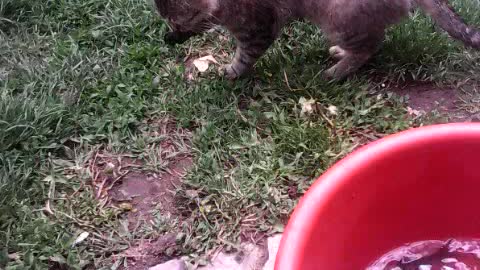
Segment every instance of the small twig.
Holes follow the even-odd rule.
[[[103,199],[99,205],[100,209],[103,209],[109,202],[109,198],[107,197]]]
[[[114,240],[111,238],[109,238],[102,235],[101,234],[97,227],[94,226],[89,224],[85,221],[80,220],[65,213],[60,211],[56,211],[60,214],[71,220],[74,223],[80,227],[89,228],[92,230],[91,233],[93,235],[96,237],[97,237],[108,243],[110,243]],[[123,237],[122,240],[124,240]]]
[[[52,209],[51,208],[50,204],[50,200],[47,200],[45,207],[42,209],[46,212],[52,216],[54,216],[55,215]]]
[[[329,125],[333,128],[335,128],[335,125],[332,120],[329,119],[324,113],[320,111],[320,114],[324,120],[326,120]]]
[[[211,257],[211,261],[215,261],[216,259],[220,254],[224,248],[222,245],[221,247],[220,247],[216,249],[211,249],[211,250],[207,252],[206,256],[209,257],[213,254],[212,259]]]
[[[237,249],[240,249],[240,245],[234,243],[230,241],[224,239],[219,236],[218,239],[219,241],[223,243],[231,246]]]
[[[95,152],[94,158],[90,163],[90,167],[92,175],[94,172],[93,170],[94,166],[96,163],[97,158],[99,154],[98,152],[99,151]]]
[[[108,177],[105,177],[104,179],[98,188],[97,194],[96,195],[96,199],[102,198],[101,197],[101,193],[102,195],[103,188],[105,184],[108,179]]]
[[[55,188],[55,182],[53,177],[50,177],[50,185],[48,193],[48,198],[44,209],[43,210],[49,214],[53,216],[55,215],[54,211],[52,209],[51,202],[52,198]]]
[[[130,171],[128,171],[126,172],[114,179],[112,183],[107,189],[108,192],[115,184],[126,176],[126,175],[130,173]]]
[[[284,71],[284,76],[286,84],[290,91],[294,91],[293,90],[290,86],[287,74],[285,70]]]
[[[0,21],[4,21],[9,23],[14,24],[15,22],[6,18],[1,17],[0,20]]]
[[[131,258],[138,258],[153,257],[152,255],[148,255],[140,254],[136,255],[120,254],[116,254],[112,255],[112,257],[116,257]]]
[[[247,118],[243,115],[239,109],[236,110],[236,111],[239,116],[240,116],[241,120],[245,123],[250,123]]]
[[[100,172],[96,171],[95,170],[93,174],[94,174],[92,181],[92,185],[95,186],[95,184],[100,174]]]
[[[327,117],[327,116],[324,112],[323,114],[323,110],[327,110],[327,108],[321,104],[319,103],[317,103],[317,106],[321,108],[318,108],[318,111],[321,116],[331,127],[331,128],[335,129],[335,125],[333,121]]]
[[[84,181],[83,180],[80,184],[80,187],[74,191],[71,195],[68,195],[69,198],[71,198],[77,195],[80,191],[81,190],[83,189],[85,184],[84,185]]]
[[[199,211],[201,215],[205,221],[207,226],[210,228],[211,228],[211,225],[207,217],[203,211],[201,209],[202,207],[199,201],[199,199],[196,199],[195,201],[197,205]]]
[[[188,60],[191,56],[193,48],[192,45],[190,45],[185,57],[184,57],[183,61],[185,62],[189,61]]]

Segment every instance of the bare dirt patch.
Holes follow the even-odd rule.
[[[110,190],[109,195],[114,203],[119,204],[126,202],[132,204],[132,211],[128,212],[129,229],[133,229],[140,222],[151,222],[153,217],[153,210],[159,211],[164,214],[176,215],[178,212],[175,207],[175,193],[181,184],[181,180],[185,175],[193,163],[191,157],[186,157],[176,161],[170,165],[169,171],[158,175],[150,173],[132,173],[125,177],[121,184],[115,186]]]
[[[138,230],[146,224],[154,227],[164,225],[173,230],[158,234],[154,233],[149,237],[139,240],[133,242],[131,247],[124,251],[121,256],[125,258],[127,266],[125,269],[142,270],[166,261],[171,259],[178,254],[179,250],[176,239],[179,232],[172,228],[178,221],[179,214],[176,208],[176,190],[180,187],[182,179],[192,165],[192,159],[188,156],[171,164],[169,171],[159,175],[146,173],[133,173],[125,177],[121,184],[114,187],[109,193],[114,204],[131,206],[131,210],[127,211],[125,219],[128,224],[128,229],[133,232]],[[161,231],[167,228],[160,228]]]
[[[463,122],[470,121],[470,115],[465,111],[460,108],[461,100],[461,94],[460,90],[452,86],[438,86],[431,82],[409,82],[402,85],[393,87],[386,89],[390,92],[392,92],[400,96],[408,97],[407,103],[411,110],[410,112],[414,114],[422,114],[437,113],[442,117],[447,118],[449,122]]]
[[[138,241],[135,246],[133,246],[120,255],[126,259],[126,264],[119,269],[138,270],[145,270],[151,267],[159,264],[165,262],[174,258],[175,252],[178,249],[176,241],[176,233],[169,233],[155,239],[146,239]]]
[[[146,141],[144,151],[134,154],[112,154],[105,150],[98,152],[91,161],[90,168],[97,198],[105,205],[123,210],[121,217],[123,229],[132,239],[129,243],[129,247],[119,254],[115,255],[113,263],[122,260],[120,269],[142,270],[166,261],[179,254],[180,248],[177,244],[177,236],[180,232],[180,222],[185,222],[176,207],[178,203],[176,195],[182,184],[182,180],[193,165],[193,159],[190,151],[191,135],[189,131],[178,127],[175,121],[170,118],[161,118],[147,120],[141,128],[141,132]]]

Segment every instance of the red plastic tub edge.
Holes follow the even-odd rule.
[[[292,214],[284,233],[275,261],[275,270],[300,270],[302,251],[308,240],[305,236],[314,229],[312,223],[308,222],[310,218],[311,209],[320,209],[327,202],[329,197],[334,193],[339,185],[348,180],[345,176],[349,174],[352,169],[369,163],[383,155],[409,144],[427,140],[430,138],[465,136],[477,136],[480,132],[480,123],[454,123],[428,126],[411,129],[394,134],[362,147],[352,153],[338,162],[317,179],[304,196],[299,202]]]

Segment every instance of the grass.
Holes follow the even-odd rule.
[[[430,20],[419,13],[413,14],[413,19],[390,30],[383,50],[357,77],[343,83],[332,84],[321,80],[320,72],[329,64],[326,43],[316,27],[302,23],[294,23],[286,28],[281,38],[257,65],[255,77],[232,83],[221,78],[214,68],[188,83],[184,76],[186,67],[177,60],[211,53],[224,63],[233,52],[231,43],[224,32],[207,34],[177,47],[167,47],[161,39],[167,28],[144,0],[73,0],[51,1],[0,0],[0,269],[42,269],[60,267],[101,269],[122,263],[113,257],[139,238],[161,232],[160,226],[135,232],[122,231],[121,210],[102,206],[96,199],[90,183],[92,176],[85,166],[99,148],[115,153],[131,153],[148,161],[148,168],[162,170],[162,166],[149,150],[156,139],[141,130],[145,119],[168,116],[174,118],[179,126],[192,130],[195,164],[177,197],[183,198],[182,211],[189,219],[189,226],[183,226],[183,253],[198,256],[219,245],[231,248],[237,243],[259,233],[269,234],[281,229],[300,196],[325,169],[358,146],[379,137],[426,123],[422,120],[405,117],[404,100],[379,91],[381,83],[410,80],[427,80],[445,84],[465,85],[468,96],[465,105],[471,112],[478,109],[475,75],[480,71],[480,54],[465,49],[442,34],[435,32]],[[480,25],[478,2],[458,0],[453,3],[469,23]],[[315,99],[321,112],[306,117],[301,114],[300,98]],[[85,243],[72,248],[72,242],[83,231],[91,232]],[[339,112],[332,114],[325,109],[334,105]],[[187,190],[196,190],[196,199],[189,196]],[[202,207],[192,206],[192,199],[198,201]],[[371,80],[373,74],[383,80]]]

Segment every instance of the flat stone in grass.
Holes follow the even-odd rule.
[[[186,265],[184,261],[179,259],[175,259],[159,265],[149,268],[149,270],[186,270]]]
[[[198,270],[273,270],[276,256],[282,236],[283,235],[279,234],[267,239],[267,246],[264,246],[249,244],[242,245],[241,250],[235,253],[231,253],[227,254],[222,252],[214,256],[209,264],[203,267],[198,268]],[[187,270],[186,264],[181,260],[175,259],[148,269],[151,270]]]

